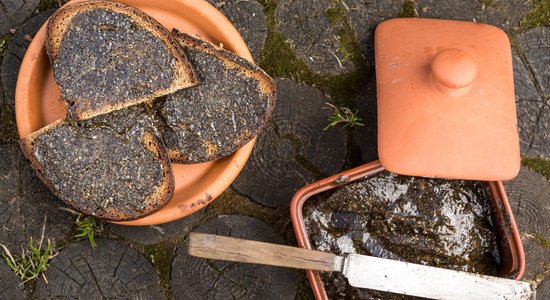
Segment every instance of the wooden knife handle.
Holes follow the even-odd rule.
[[[215,235],[191,232],[189,239],[188,251],[189,255],[204,258],[240,262],[252,263],[276,266],[323,271],[342,271],[342,257],[329,253],[282,245],[260,242]]]

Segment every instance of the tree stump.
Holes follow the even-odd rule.
[[[207,0],[216,7],[230,20],[241,35],[246,43],[256,63],[257,63],[263,50],[268,35],[267,20],[263,6],[255,1],[251,0],[244,1],[240,0]]]
[[[0,242],[5,245],[12,251],[19,252],[20,246],[28,244],[30,237],[36,242],[40,240],[43,227],[45,223],[45,240],[50,239],[54,242],[67,238],[73,226],[74,216],[67,212],[59,209],[64,206],[46,187],[36,176],[28,161],[23,158],[18,145],[10,144],[1,144],[0,149],[0,188],[2,192],[0,196],[0,238]]]
[[[384,20],[399,17],[402,7],[402,1],[380,0],[347,0],[345,2],[349,8],[347,13],[349,17],[351,28],[354,30],[356,38],[362,54],[367,60],[371,66],[374,66],[374,31],[376,26]]]
[[[30,17],[37,7],[40,1],[41,0],[0,0],[0,36],[3,36],[9,33],[11,29],[15,28],[23,23],[26,19]]]
[[[514,66],[515,88],[519,130],[522,154],[532,156],[542,156],[546,158],[550,158],[550,74],[547,69],[550,64],[550,28],[546,27],[541,27],[528,30],[519,34],[517,37],[519,48],[514,53]]]
[[[354,143],[361,149],[361,158],[363,162],[367,163],[378,159],[377,138],[377,127],[378,123],[377,118],[377,105],[376,80],[374,76],[372,76],[354,100],[355,106],[358,112],[358,116],[362,119],[363,126],[355,126],[352,131],[353,139]]]
[[[458,5],[456,1],[448,0],[418,0],[416,5],[419,16],[428,18],[445,19],[472,21],[494,25],[505,30],[510,30],[520,25],[521,20],[525,17],[532,7],[531,3],[523,0],[509,0],[489,1],[469,0],[463,1]]]
[[[159,283],[160,279],[151,263],[141,254],[123,243],[113,240],[97,239],[95,250],[92,250],[88,241],[77,242],[62,250],[51,262],[45,274],[48,280],[48,285],[42,277],[38,279],[33,296],[39,299],[53,298],[74,299],[79,298],[102,299],[161,299],[165,296]]]
[[[538,286],[536,290],[536,299],[539,300],[545,300],[550,299],[550,276],[546,276],[546,277]]]
[[[285,268],[205,259],[189,256],[187,252],[187,240],[178,249],[172,264],[172,274],[171,278],[172,295],[177,299],[295,299],[298,283],[298,278],[296,270]],[[238,215],[221,215],[213,218],[196,228],[196,232],[215,234],[259,241],[282,244],[284,243],[268,225],[254,218]]]
[[[550,185],[545,177],[524,167],[522,167],[518,176],[512,181],[505,182],[505,188],[513,210],[517,222],[524,246],[526,255],[526,267],[525,278],[529,280],[533,278],[537,275],[543,273],[550,262],[550,250],[546,241],[550,241],[550,207]]]
[[[300,85],[289,79],[276,80],[278,99],[271,120],[267,123],[259,137],[251,155],[241,174],[233,184],[233,188],[238,192],[261,204],[271,207],[288,207],[293,194],[300,188],[312,182],[338,173],[341,169],[346,158],[347,150],[347,139],[346,132],[340,124],[325,131],[322,129],[328,124],[327,117],[331,111],[323,108],[329,100],[316,88]]]
[[[18,29],[8,44],[2,63],[1,72],[1,78],[4,89],[5,96],[12,114],[15,112],[15,91],[17,79],[21,63],[25,53],[32,39],[38,30],[55,10],[47,10],[31,18],[20,27]]]
[[[197,226],[204,214],[204,209],[203,209],[190,215],[168,223],[148,226],[132,226],[120,225],[109,223],[108,225],[108,229],[116,234],[134,242],[144,245],[149,245],[156,244],[176,238],[185,236]]]
[[[334,7],[331,7],[331,0],[298,1],[287,0],[277,1],[276,16],[277,29],[280,30],[287,39],[296,56],[301,60],[313,71],[317,73],[329,75],[336,75],[348,73],[356,67],[350,59],[350,53],[346,53],[341,41],[342,37],[341,34],[345,27],[343,16],[345,8],[341,7],[339,3]]]
[[[2,260],[0,263],[0,294],[2,299],[14,299],[12,300],[26,299],[23,289],[23,286],[20,281],[16,276],[9,266]]]

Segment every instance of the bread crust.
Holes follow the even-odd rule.
[[[62,8],[54,13],[48,22],[47,29],[46,49],[53,66],[55,61],[59,58],[61,45],[74,17],[81,13],[97,9],[102,9],[111,11],[128,16],[137,23],[140,27],[162,41],[167,47],[175,61],[173,68],[173,72],[172,81],[169,87],[156,90],[149,94],[133,99],[126,99],[111,105],[106,105],[98,109],[80,110],[69,105],[68,108],[71,117],[76,120],[82,120],[144,102],[172,93],[181,89],[187,88],[198,84],[197,76],[177,41],[171,36],[169,31],[155,19],[138,9],[131,6],[120,3],[102,0],[93,0],[76,3]],[[75,101],[92,101],[95,99],[75,99]],[[67,103],[69,99],[64,99]]]

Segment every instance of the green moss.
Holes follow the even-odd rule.
[[[416,9],[416,5],[414,1],[412,0],[406,0],[403,4],[400,14],[400,17],[403,18],[408,18],[419,17],[418,13]]]
[[[338,2],[333,5],[325,10],[325,14],[327,17],[331,25],[334,25],[341,21],[342,19],[345,15],[345,9],[341,3],[339,2]]]
[[[525,167],[526,166],[534,171],[539,173],[550,179],[550,160],[547,160],[543,158],[537,157],[522,157],[522,163]]]
[[[49,9],[57,9],[69,1],[67,0],[42,0],[38,5],[35,11],[35,14],[45,11]]]
[[[535,234],[534,236],[534,240],[542,246],[543,248],[550,249],[550,241],[542,236],[538,234]]]
[[[495,5],[496,1],[497,0],[479,0],[480,4],[484,7],[486,8]]]
[[[170,282],[171,264],[175,249],[175,245],[160,244],[151,245],[143,246],[142,251],[146,256],[152,263],[159,274],[161,283],[165,294],[165,299],[171,299],[170,290]]]
[[[12,37],[12,35],[10,34],[7,35],[6,35],[1,38],[0,39],[0,62],[1,60],[2,59],[6,49],[9,41]]]
[[[525,29],[525,28],[529,28],[541,26],[545,26],[550,25],[550,0],[533,0],[533,7],[531,11],[524,18],[521,22],[521,27]]]
[[[347,24],[338,32],[340,40],[340,51],[344,54],[344,58],[354,62],[357,67],[355,71],[347,74],[334,76],[328,76],[317,74],[311,71],[306,64],[297,58],[283,34],[276,29],[275,12],[275,3],[271,0],[260,1],[264,6],[268,21],[268,27],[269,31],[265,46],[258,62],[259,66],[274,78],[291,78],[299,82],[318,87],[330,96],[347,104],[365,83],[368,73],[368,69],[361,55],[355,39],[353,31]]]

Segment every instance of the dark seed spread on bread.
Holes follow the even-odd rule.
[[[180,153],[177,161],[193,163],[207,161],[227,156],[254,137],[265,121],[267,113],[270,109],[268,96],[261,93],[257,79],[244,76],[239,68],[227,69],[222,60],[215,56],[190,47],[185,50],[188,58],[195,68],[196,73],[201,84],[195,87],[179,91],[167,97],[160,112],[167,126],[163,132],[163,139],[169,151]]]
[[[94,117],[78,123],[88,127],[107,127],[115,131],[119,134],[128,134],[132,135],[136,132],[146,129],[156,133],[157,122],[154,116],[153,108],[146,104],[141,104],[132,106]]]
[[[144,199],[153,193],[163,180],[163,168],[158,157],[151,153],[142,142],[142,135],[138,134],[134,137],[122,136],[110,129],[102,127],[85,127],[70,123],[63,124],[47,131],[36,138],[33,149],[33,155],[41,166],[45,177],[49,178],[59,197],[86,213],[109,218],[109,212],[114,210],[119,215],[135,217],[143,213],[147,205]]]
[[[105,9],[96,9],[82,12],[74,17],[61,43],[59,56],[54,62],[55,76],[61,88],[63,98],[67,100],[70,110],[76,99],[82,110],[90,109],[95,110],[111,103],[116,103],[121,100],[137,98],[152,93],[152,91],[170,86],[172,80],[175,61],[164,42],[139,26],[136,22],[128,16]]]

